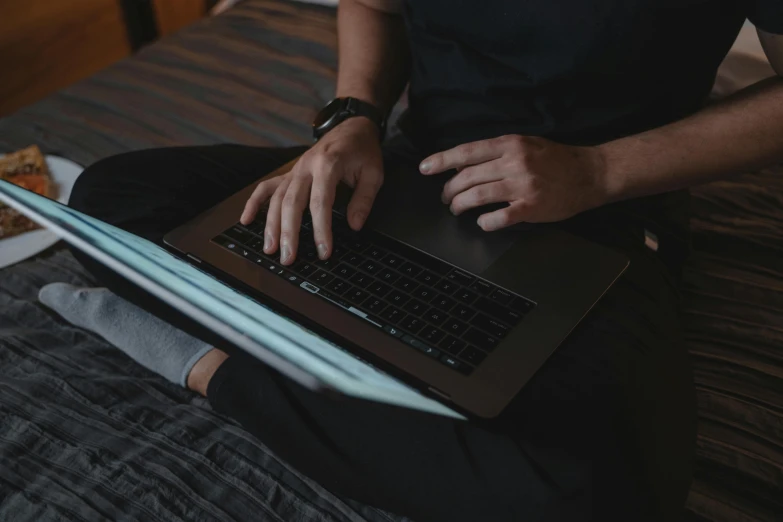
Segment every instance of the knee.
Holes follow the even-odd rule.
[[[98,160],[83,171],[74,184],[69,200],[69,207],[92,216],[100,207],[106,206],[106,200],[111,198],[112,191],[112,187],[117,187],[118,183],[122,185],[122,178],[127,171],[125,167],[128,159],[133,157],[138,152],[128,152]]]
[[[123,153],[101,159],[86,168],[75,182],[69,201],[69,206],[88,215],[112,223],[111,218],[119,212],[137,207],[153,194],[160,191],[168,191],[173,181],[170,175],[172,149],[148,149]]]

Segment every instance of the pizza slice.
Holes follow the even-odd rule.
[[[0,179],[10,182],[43,196],[51,197],[52,191],[52,180],[44,156],[35,144],[19,151],[8,154],[0,159]],[[36,223],[12,208],[0,203],[0,240],[40,228]]]

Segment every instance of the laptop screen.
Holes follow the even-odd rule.
[[[406,384],[380,371],[311,331],[230,287],[153,243],[43,197],[6,182],[0,180],[0,200],[26,214],[52,230],[73,245],[121,274],[254,356],[311,389],[331,389],[353,397],[387,403],[457,418],[465,418],[446,406],[425,396]]]

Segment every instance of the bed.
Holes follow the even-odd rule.
[[[98,338],[64,323],[36,303],[37,290],[51,280],[90,284],[90,277],[65,249],[57,247],[32,260],[0,271],[0,520],[181,520],[390,521],[404,519],[333,495],[279,459],[232,421],[213,413],[203,400],[151,374]],[[75,85],[0,120],[0,152],[38,143],[44,151],[87,165],[105,156],[148,147],[235,142],[260,145],[290,145],[308,142],[310,117],[332,97],[336,64],[335,10],[281,0],[250,0],[217,17],[204,20]],[[694,251],[685,275],[686,331],[698,392],[699,428],[696,476],[683,520],[725,522],[783,520],[783,167],[774,167],[692,190]]]

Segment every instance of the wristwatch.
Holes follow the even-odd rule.
[[[329,102],[316,116],[312,124],[313,134],[315,141],[319,139],[326,133],[345,120],[353,117],[360,116],[366,117],[370,120],[378,127],[380,139],[382,142],[385,136],[386,124],[386,120],[382,111],[374,105],[352,97],[345,98],[336,98]]]

